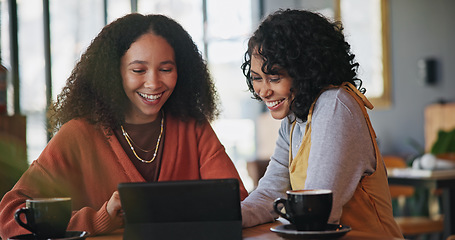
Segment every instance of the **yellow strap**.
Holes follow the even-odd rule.
[[[363,105],[370,109],[370,110],[374,108],[374,107],[365,96],[365,95],[360,92],[357,88],[350,83],[346,82],[341,86],[345,86],[344,88],[346,89],[348,93],[352,95],[354,98],[359,104],[361,106]],[[376,139],[377,136],[373,128],[366,109],[364,107],[360,107],[365,117],[368,126],[373,138]]]
[[[372,110],[374,107],[371,103],[366,97],[363,93],[362,93],[354,86],[350,83],[348,82],[346,82],[342,84],[342,86],[346,86],[348,87],[344,89],[346,89],[353,92],[362,99],[363,103],[368,109]],[[356,100],[358,99],[356,98],[355,98]]]
[[[292,137],[296,122],[292,124],[290,135],[289,160],[289,168],[291,187],[295,190],[299,189],[303,189],[306,181],[309,154],[311,146],[311,122],[314,106],[319,96],[318,96],[312,104],[310,108],[305,129],[305,132],[302,141],[302,143],[295,157],[296,158],[292,158]],[[350,83],[346,82],[339,86],[331,85],[324,89],[321,93],[328,89],[335,88],[343,87],[358,103],[360,105],[373,139],[375,139],[376,135],[373,129],[366,110],[364,106],[368,107],[370,110],[374,107],[363,94],[354,86]]]

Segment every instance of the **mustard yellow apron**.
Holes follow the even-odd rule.
[[[392,236],[401,238],[403,237],[393,217],[390,194],[388,186],[386,170],[376,140],[376,135],[373,129],[365,106],[370,109],[374,107],[368,100],[356,87],[351,84],[346,82],[340,86],[331,86],[326,89],[343,87],[358,103],[361,107],[370,132],[371,139],[374,147],[376,160],[376,170],[373,174],[366,176],[360,181],[352,198],[343,207],[342,215],[340,220],[340,224],[351,226],[352,229],[367,232],[385,232]],[[308,116],[302,143],[295,157],[292,159],[292,135],[295,125],[295,121],[292,126],[290,136],[289,163],[290,181],[292,189],[304,189],[307,175],[308,162],[311,145],[311,122],[314,106],[316,99],[311,106]]]

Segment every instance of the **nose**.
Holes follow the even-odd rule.
[[[262,84],[262,86],[258,89],[257,90],[259,91],[256,91],[257,95],[262,98],[267,98],[271,96],[273,92],[274,91],[270,88],[269,84]]]
[[[161,86],[161,82],[160,79],[159,74],[154,71],[152,71],[148,73],[145,78],[144,87],[149,88],[154,88],[152,89],[158,88]]]

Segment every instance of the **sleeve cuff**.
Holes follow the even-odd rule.
[[[111,231],[115,230],[110,217],[107,211],[107,202],[105,202],[95,215],[94,218],[94,235],[97,234],[95,235],[111,232]]]

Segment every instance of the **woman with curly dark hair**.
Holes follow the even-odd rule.
[[[73,211],[68,230],[87,231],[92,235],[110,232],[122,226],[122,212],[116,185],[122,182],[166,181],[220,178],[235,178],[239,179],[242,199],[246,197],[247,193],[233,164],[209,124],[217,116],[216,93],[205,63],[190,36],[176,21],[161,15],[129,14],[107,25],[92,42],[75,67],[64,88],[50,112],[56,133],[38,158],[31,165],[12,190],[5,195],[0,205],[0,234],[3,239],[27,232],[14,222],[14,212],[24,206],[25,199],[68,196],[72,198]]]
[[[250,90],[255,98],[265,103],[274,119],[283,119],[275,149],[264,177],[260,180],[257,188],[242,203],[243,226],[250,226],[273,220],[278,216],[273,210],[273,201],[278,198],[286,198],[286,191],[292,189],[328,189],[333,191],[333,206],[328,223],[347,225],[356,230],[368,232],[380,232],[397,237],[402,237],[393,217],[391,202],[385,168],[366,109],[373,107],[363,94],[366,89],[359,90],[355,85],[362,82],[356,78],[358,65],[343,34],[341,24],[329,21],[321,15],[306,10],[279,10],[267,17],[250,38],[242,67]]]

